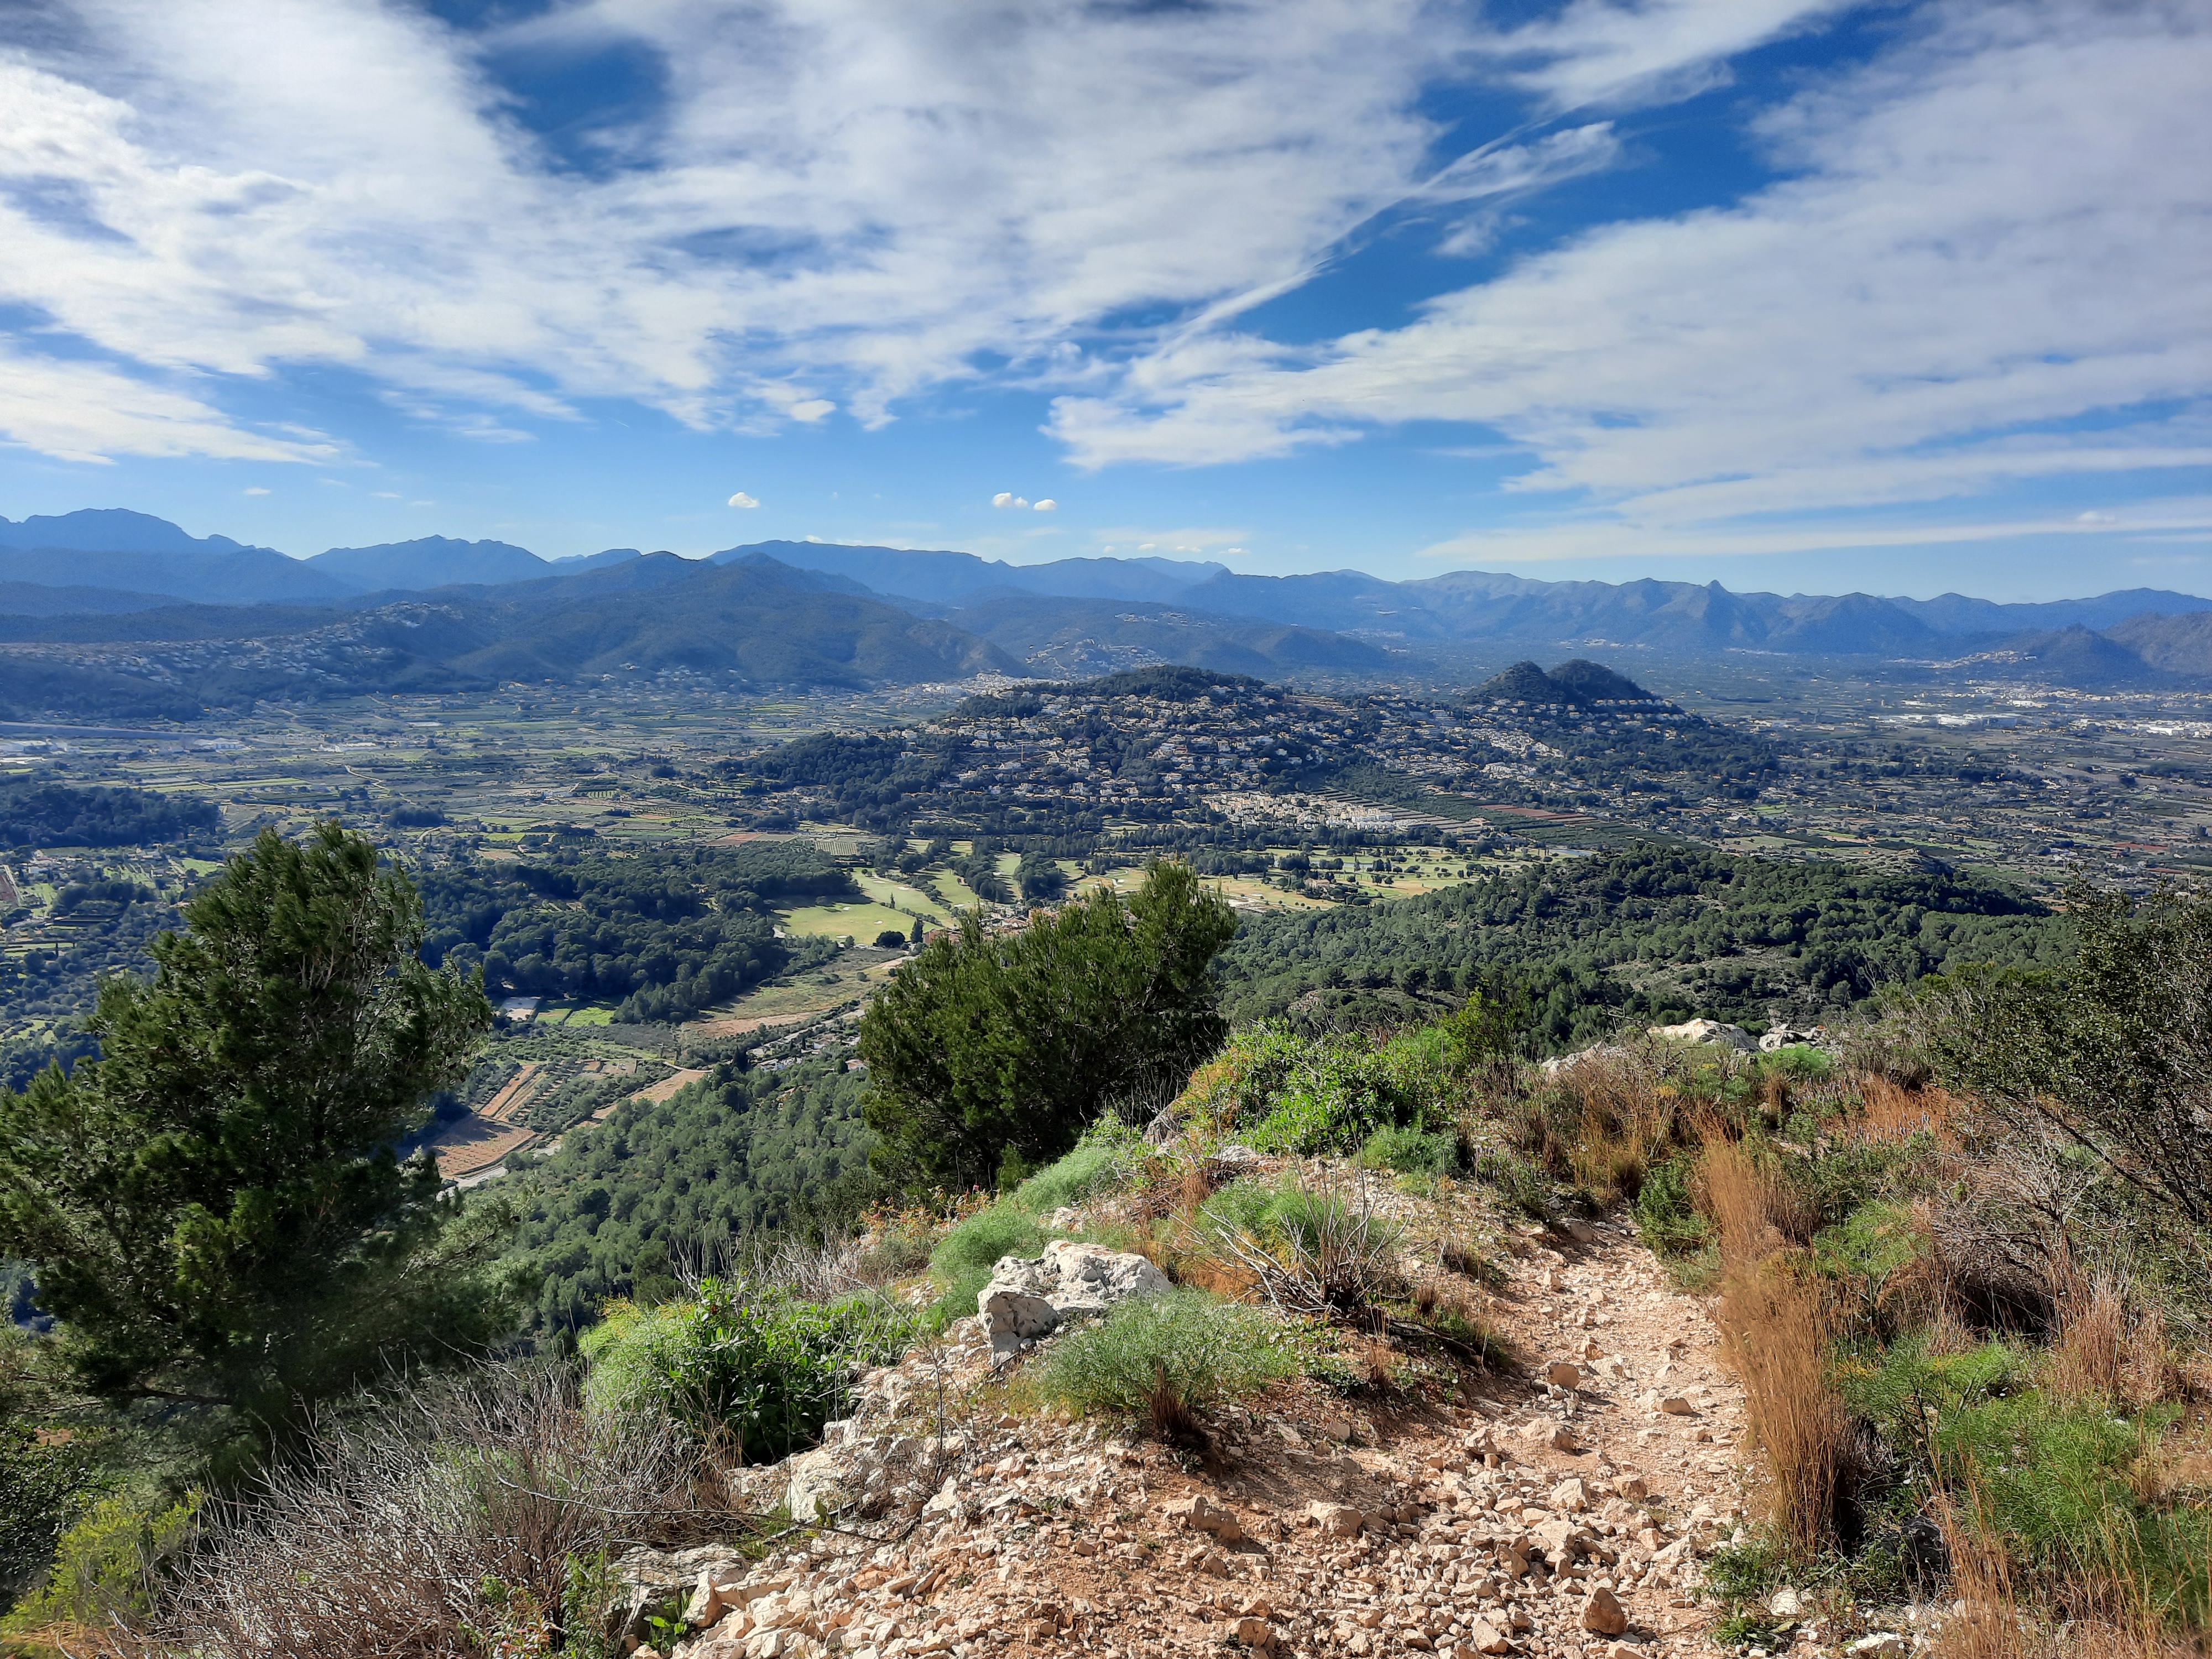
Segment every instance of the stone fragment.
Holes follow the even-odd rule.
[[[1571,1389],[1578,1389],[1583,1380],[1583,1374],[1577,1365],[1569,1361],[1556,1361],[1550,1364],[1547,1370],[1547,1381],[1556,1387]]]
[[[1758,1042],[1741,1026],[1706,1018],[1697,1018],[1676,1025],[1649,1027],[1650,1035],[1667,1040],[1695,1043],[1714,1043],[1741,1052],[1757,1052]]]
[[[1365,1522],[1365,1517],[1358,1509],[1344,1504],[1316,1501],[1309,1505],[1308,1515],[1325,1537],[1346,1539],[1357,1536]]]
[[[1854,1641],[1845,1650],[1849,1654],[1864,1659],[1894,1659],[1909,1652],[1911,1644],[1903,1635],[1894,1632],[1876,1632]]]
[[[1233,1546],[1242,1541],[1245,1534],[1233,1512],[1209,1502],[1202,1494],[1194,1494],[1188,1498],[1170,1502],[1164,1511],[1171,1521],[1178,1521],[1188,1530],[1211,1534],[1223,1546]]]
[[[1626,1641],[1616,1641],[1607,1644],[1599,1651],[1599,1659],[1644,1659],[1638,1649]]]
[[[1694,1409],[1689,1401],[1680,1395],[1668,1395],[1659,1398],[1656,1407],[1662,1413],[1674,1416],[1686,1416],[1693,1414]]]
[[[1585,1482],[1578,1477],[1570,1479],[1553,1487],[1547,1497],[1547,1506],[1553,1510],[1574,1513],[1583,1513],[1590,1507],[1589,1490]]]
[[[1486,1619],[1478,1618],[1472,1624],[1462,1651],[1470,1647],[1477,1654],[1489,1656],[1506,1654],[1512,1651],[1513,1644],[1511,1638]]]
[[[1776,1618],[1794,1619],[1802,1614],[1802,1604],[1799,1593],[1790,1587],[1784,1586],[1777,1589],[1769,1599],[1767,1611]]]
[[[1571,1431],[1563,1423],[1550,1418],[1538,1417],[1521,1430],[1523,1437],[1540,1446],[1570,1453],[1579,1450],[1579,1446]]]
[[[1600,1586],[1592,1591],[1581,1609],[1580,1622],[1582,1628],[1601,1635],[1618,1636],[1625,1632],[1628,1623],[1626,1613],[1613,1591]]]

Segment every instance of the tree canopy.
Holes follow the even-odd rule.
[[[861,1023],[859,1048],[871,1072],[866,1119],[883,1139],[879,1158],[926,1178],[964,1186],[988,1182],[1003,1164],[1032,1165],[1060,1157],[1101,1112],[1182,1076],[1218,1046],[1227,1029],[1215,1006],[1208,964],[1237,929],[1236,914],[1184,864],[1156,862],[1130,899],[1101,886],[1012,933],[990,934],[977,914],[926,945],[871,1004]]]
[[[25,1092],[0,1097],[0,1251],[34,1263],[40,1303],[63,1322],[66,1355],[86,1386],[108,1399],[159,1398],[233,1408],[265,1425],[407,1355],[440,1346],[460,1352],[497,1325],[496,1297],[453,1264],[418,1271],[445,1230],[435,1162],[425,1155],[401,1164],[393,1144],[420,1121],[428,1095],[457,1081],[491,1013],[477,984],[422,961],[422,922],[414,888],[398,870],[380,869],[374,846],[331,822],[295,844],[269,830],[181,908],[185,927],[154,941],[155,978],[106,981],[89,1022],[102,1057],[42,1073]]]

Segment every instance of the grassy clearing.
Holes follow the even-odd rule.
[[[911,929],[915,918],[880,903],[868,902],[806,907],[777,914],[779,923],[793,934],[817,937],[850,936],[856,944],[869,945],[882,931],[896,930],[904,936]]]

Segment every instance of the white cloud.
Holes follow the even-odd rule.
[[[744,490],[739,490],[728,498],[727,505],[734,508],[750,509],[760,507],[759,500]]]
[[[2082,525],[2109,525],[2118,522],[2116,515],[2095,511],[2084,511],[2077,516],[2076,522]]]
[[[2202,272],[2212,267],[2212,173],[2197,159],[2212,147],[2212,36],[2200,12],[2059,5],[2002,9],[1960,6],[1869,68],[1800,94],[1759,128],[1792,175],[1734,207],[1597,228],[1488,283],[1435,300],[1413,324],[1290,349],[1246,335],[1184,338],[1136,363],[1118,388],[1059,400],[1053,427],[1085,466],[1137,459],[1182,464],[1245,459],[1352,441],[1376,423],[1432,419],[1489,426],[1533,459],[1517,487],[1608,507],[1619,526],[1645,529],[1973,493],[2020,479],[2204,465],[2212,438],[2202,398],[2212,381],[2212,314],[2203,304]]]
[[[160,457],[200,455],[228,459],[303,462],[327,459],[338,453],[331,443],[270,436],[235,422],[215,406],[180,387],[193,384],[190,377],[179,377],[175,386],[154,383],[101,363],[30,354],[13,337],[0,334],[0,439],[70,461],[102,462],[118,452]]]
[[[1435,132],[1417,99],[1472,33],[1434,0],[1288,0],[1267,8],[1053,8],[997,14],[986,29],[964,10],[781,0],[582,0],[483,36],[445,26],[425,10],[351,0],[56,0],[0,20],[0,174],[39,187],[0,202],[0,300],[33,309],[58,331],[137,363],[262,376],[299,363],[337,364],[403,391],[434,421],[450,400],[572,419],[580,398],[636,398],[693,425],[755,430],[822,421],[841,407],[879,423],[898,398],[970,372],[975,354],[1084,373],[1071,333],[1130,305],[1188,305],[1297,276],[1337,237],[1417,184]],[[554,63],[617,49],[659,64],[667,99],[637,126],[599,136],[616,166],[594,173],[553,165],[486,67],[501,52]],[[121,452],[147,434],[126,420],[97,447]],[[520,429],[493,422],[470,433],[495,441]]]
[[[1007,491],[1000,491],[993,496],[992,504],[994,507],[1003,509],[1027,508],[1030,504],[1025,498]]]
[[[240,493],[251,496],[257,496],[266,495],[271,493],[268,488],[258,486],[248,486]]]
[[[1059,505],[1055,499],[1047,498],[1040,500],[1034,503],[1034,510],[1042,513],[1056,511]]]

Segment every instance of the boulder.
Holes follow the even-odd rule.
[[[1024,1344],[1051,1334],[1066,1317],[1102,1314],[1118,1300],[1167,1291],[1170,1284],[1158,1266],[1141,1255],[1069,1239],[1050,1243],[1041,1258],[1001,1257],[978,1297],[979,1316],[988,1334],[995,1359],[1019,1353]]]
[[[1626,1631],[1628,1624],[1626,1613],[1613,1591],[1601,1586],[1592,1591],[1581,1609],[1580,1622],[1582,1628],[1601,1635],[1619,1637]]]
[[[1698,1043],[1717,1044],[1741,1052],[1756,1052],[1758,1043],[1742,1027],[1707,1018],[1697,1018],[1674,1025],[1650,1027],[1650,1035],[1664,1040]]]

